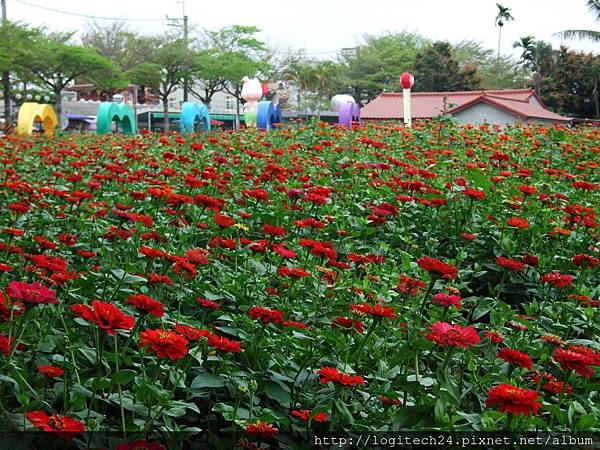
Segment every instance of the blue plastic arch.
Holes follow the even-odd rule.
[[[102,102],[100,105],[97,116],[97,133],[100,135],[110,133],[112,132],[112,122],[115,121],[121,126],[122,134],[131,135],[137,133],[133,109],[129,104],[119,104],[112,102]]]
[[[201,124],[202,131],[210,131],[211,127],[210,122],[210,115],[207,106],[201,103],[189,102],[185,102],[182,106],[180,118],[181,127],[180,134],[190,134],[194,132],[196,123]]]
[[[272,101],[262,101],[258,103],[257,118],[257,127],[262,129],[269,130],[273,127],[274,124],[281,123],[282,117],[281,110],[279,104],[275,105]]]
[[[348,129],[352,127],[352,122],[361,122],[360,113],[360,106],[356,103],[344,103],[340,106],[338,123],[341,125],[345,125]]]

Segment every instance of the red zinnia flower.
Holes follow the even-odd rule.
[[[342,317],[336,317],[332,322],[331,327],[334,328],[339,328],[337,327],[343,328],[350,329],[356,332],[362,333],[364,330],[363,324],[361,321],[350,318]]]
[[[4,297],[2,292],[0,292],[0,319],[3,321],[7,321],[11,320],[11,313],[13,318],[16,317],[24,312],[26,308],[23,303],[14,301],[8,298]]]
[[[281,276],[287,276],[291,277],[298,278],[306,277],[311,275],[310,273],[301,268],[290,268],[282,266],[278,270],[278,275]]]
[[[525,264],[519,261],[501,256],[496,258],[496,264],[507,269],[517,271],[523,271],[525,267]]]
[[[38,365],[37,368],[39,373],[49,378],[58,377],[63,375],[64,374],[64,370],[59,367],[58,367],[51,365]]]
[[[60,416],[56,413],[49,417],[44,411],[32,411],[26,413],[27,419],[31,422],[34,427],[39,428],[46,432],[54,432],[59,436],[63,437],[69,440],[75,435],[83,433],[86,429],[84,423],[78,420],[74,420],[68,416]]]
[[[278,429],[272,426],[274,425],[268,423],[262,422],[259,419],[256,423],[250,424],[246,426],[246,432],[251,435],[256,435],[262,439],[270,439],[274,437],[278,433]]]
[[[533,267],[537,267],[538,265],[538,257],[527,253],[526,253],[521,257],[521,261],[525,264]]]
[[[189,263],[195,265],[206,265],[209,263],[209,259],[208,255],[211,253],[208,250],[200,248],[193,248],[188,250],[184,256],[184,260]]]
[[[590,255],[584,254],[578,254],[578,255],[573,256],[572,261],[574,265],[579,266],[586,268],[594,268],[598,263],[598,259]]]
[[[397,399],[383,395],[379,395],[378,398],[381,402],[390,405],[400,405],[403,403],[398,399]]]
[[[287,233],[285,229],[281,227],[275,226],[269,224],[265,224],[263,227],[263,232],[270,235],[275,236],[283,236]]]
[[[188,340],[184,337],[174,332],[159,329],[155,330],[148,329],[140,333],[139,347],[150,347],[145,350],[149,353],[154,350],[159,358],[163,358],[167,357],[173,360],[178,359],[184,356],[188,353],[188,347],[187,349]]]
[[[531,369],[533,365],[533,362],[530,356],[526,354],[516,350],[507,347],[503,347],[497,354],[497,356],[510,364],[513,364],[523,368]]]
[[[417,260],[417,264],[423,269],[430,273],[431,277],[440,277],[451,280],[456,278],[458,271],[457,267],[448,264],[443,262],[438,259],[424,256]]]
[[[548,373],[545,373],[542,380],[547,382],[541,386],[543,390],[551,393],[558,394],[562,392],[569,395],[572,391],[572,386],[567,384],[565,386],[564,382],[558,381],[555,377]],[[541,373],[537,372],[534,377],[534,383],[538,384],[540,380],[540,374]]]
[[[499,412],[507,412],[512,414],[529,416],[533,413],[536,415],[542,404],[536,400],[539,398],[538,392],[529,389],[521,388],[508,384],[501,384],[489,390],[486,402],[486,406],[499,406]]]
[[[507,219],[507,225],[518,228],[525,229],[530,227],[530,225],[527,219],[515,217]]]
[[[153,315],[159,318],[164,315],[164,308],[163,304],[147,296],[142,294],[136,295],[129,295],[124,303],[133,305],[137,310]]]
[[[149,442],[146,440],[138,440],[130,443],[120,443],[116,445],[115,450],[167,450],[164,446],[156,442]]]
[[[396,311],[393,307],[382,306],[380,305],[358,304],[354,304],[349,307],[353,311],[371,315],[379,317],[397,318]]]
[[[201,298],[196,298],[196,302],[200,304],[202,307],[213,310],[218,310],[220,309],[220,305],[216,302],[207,299]]]
[[[292,410],[291,413],[294,416],[298,417],[302,420],[307,421],[311,419],[317,422],[326,422],[328,419],[327,413],[323,412],[314,413],[310,410],[304,409],[299,410]]]
[[[92,308],[86,305],[81,304],[71,305],[70,310],[76,315],[97,324],[99,328],[103,329],[109,334],[115,335],[117,329],[129,330],[133,328],[135,322],[133,317],[126,314],[112,304],[95,300],[91,302]]]
[[[461,309],[461,297],[457,295],[448,294],[444,293],[438,293],[432,297],[432,302],[434,303],[441,304],[443,307],[448,308],[451,306],[455,306],[457,309]]]
[[[30,284],[24,282],[12,281],[8,285],[6,292],[9,296],[24,303],[32,304],[33,306],[41,304],[58,304],[58,300],[56,297],[56,291],[49,289],[45,286],[37,282]]]
[[[482,200],[485,198],[485,192],[486,191],[469,188],[465,188],[463,192],[465,195],[473,199],[477,199]]]
[[[321,376],[320,382],[324,384],[329,382],[338,383],[345,385],[350,385],[365,384],[364,378],[359,376],[350,376],[346,374],[340,373],[337,369],[333,367],[329,367],[325,366],[320,369],[317,373]]]
[[[430,327],[432,332],[426,335],[426,339],[434,342],[443,347],[450,346],[455,346],[465,348],[469,346],[473,346],[480,343],[480,338],[476,330],[471,325],[463,328],[459,325],[454,325],[444,322],[435,322]]]
[[[556,271],[543,275],[540,279],[541,284],[546,283],[551,284],[560,289],[561,289],[569,285],[574,284],[574,278],[570,275],[562,274],[557,271]]]
[[[560,365],[563,370],[574,370],[578,375],[583,376],[589,379],[594,372],[593,368],[587,366],[598,365],[598,359],[586,351],[577,351],[581,349],[574,346],[570,346],[569,349],[557,348],[554,352],[553,357]]]
[[[177,274],[187,279],[191,279],[195,278],[196,274],[197,274],[196,267],[192,264],[182,259],[180,259],[174,263],[173,267],[173,271]]]
[[[178,324],[173,327],[175,331],[183,336],[190,341],[197,341],[203,337],[208,337],[213,334],[208,330],[195,328],[187,325]]]
[[[496,343],[500,343],[504,342],[504,338],[502,337],[498,331],[494,330],[490,331],[488,331],[484,332],[484,334],[491,342]]]
[[[413,297],[417,296],[420,289],[425,289],[427,286],[422,281],[415,279],[409,277],[405,275],[400,275],[399,279],[399,283],[397,289],[401,292],[406,293]]]
[[[236,353],[241,351],[241,342],[233,340],[225,337],[214,335],[208,336],[208,345],[209,345],[223,351]]]
[[[248,311],[248,316],[254,320],[261,320],[265,323],[273,322],[275,324],[281,323],[283,321],[284,313],[280,311],[272,309],[269,309],[257,306],[252,306]]]
[[[213,221],[219,226],[223,228],[228,228],[234,225],[235,223],[234,219],[228,216],[217,214],[216,213],[213,217]]]

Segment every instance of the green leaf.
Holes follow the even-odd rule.
[[[486,190],[486,194],[489,193],[492,183],[487,177],[477,170],[471,170],[467,173],[465,178],[474,184],[478,188]]]
[[[491,311],[494,307],[496,303],[496,300],[492,298],[487,297],[478,301],[473,313],[472,320],[476,320],[482,317]]]
[[[125,271],[122,269],[113,269],[112,268],[111,273],[116,279],[121,280],[122,280],[125,275]]]
[[[124,283],[127,284],[142,284],[147,282],[147,279],[143,277],[135,275],[127,274],[124,279]]]
[[[124,384],[128,383],[134,379],[137,374],[137,372],[133,370],[123,369],[116,372],[114,373],[112,378],[114,384]]]
[[[582,415],[575,425],[575,429],[579,431],[592,431],[592,428],[596,427],[598,423],[598,419],[595,415],[591,414],[585,414],[587,415]]]
[[[197,375],[192,381],[191,386],[192,389],[213,388],[217,388],[225,386],[224,381],[221,376],[217,375],[207,372]]]
[[[283,387],[278,384],[273,382],[270,382],[265,386],[264,390],[267,396],[272,399],[276,401],[284,407],[287,408],[291,405],[291,397],[288,391],[286,391]]]
[[[17,381],[14,379],[8,376],[4,375],[0,375],[0,381],[12,383],[16,386],[18,385]]]

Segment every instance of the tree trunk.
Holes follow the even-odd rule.
[[[8,72],[4,72],[2,75],[3,90],[4,98],[4,111],[5,127],[5,131],[7,134],[12,125],[12,112],[11,108],[10,85],[10,80]]]
[[[163,98],[163,115],[164,113],[163,123],[164,133],[167,134],[169,133],[169,113],[168,98]]]
[[[55,100],[55,112],[57,117],[58,123],[58,128],[60,129],[61,124],[62,106],[62,94],[61,96],[62,89],[56,89],[54,90]]]
[[[240,130],[240,96],[241,92],[240,88],[236,85],[235,91],[236,105],[236,109],[235,124],[236,130]]]
[[[600,119],[600,112],[599,97],[599,93],[598,86],[600,82],[596,81],[594,89],[593,92],[595,108],[596,115],[596,119]]]

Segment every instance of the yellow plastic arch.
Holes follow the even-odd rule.
[[[42,122],[44,125],[45,136],[52,137],[58,122],[55,112],[51,105],[47,104],[42,104],[31,102],[26,102],[21,105],[19,112],[17,124],[16,133],[20,135],[32,135],[33,125],[37,122]]]

